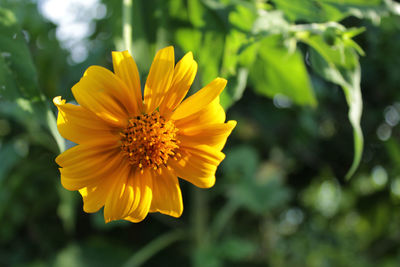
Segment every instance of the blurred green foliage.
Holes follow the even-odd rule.
[[[181,181],[185,210],[181,219],[175,219],[155,214],[139,224],[116,222],[105,225],[101,213],[84,215],[79,194],[62,189],[54,158],[66,145],[55,129],[55,111],[50,102],[55,95],[62,95],[73,101],[70,89],[89,65],[102,65],[111,69],[111,50],[124,50],[122,36],[122,1],[101,0],[106,10],[105,16],[90,21],[93,28],[88,37],[82,40],[89,49],[88,56],[81,62],[74,62],[56,37],[57,26],[43,17],[37,10],[42,1],[16,0],[0,0],[0,266],[7,266],[228,266],[398,266],[400,259],[400,146],[399,138],[400,106],[399,98],[400,4],[391,0],[270,0],[161,0],[133,1],[133,53],[144,81],[156,50],[170,44],[174,45],[178,59],[187,51],[192,51],[200,68],[191,94],[219,75],[230,80],[221,98],[224,107],[229,108],[227,116],[239,122],[224,151],[227,156],[219,169],[215,187],[207,192]]]

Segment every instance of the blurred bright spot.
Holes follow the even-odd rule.
[[[400,177],[398,176],[391,182],[390,189],[392,194],[398,198],[400,198]]]
[[[94,27],[93,20],[104,18],[107,12],[106,6],[98,0],[88,0],[84,1],[76,0],[66,0],[62,1],[52,0],[39,0],[39,9],[43,15],[54,23],[58,25],[56,33],[57,39],[61,41],[63,47],[70,51],[72,63],[79,63],[83,61],[88,57],[89,45],[86,39],[93,33]]]
[[[275,95],[273,99],[273,104],[274,102],[275,107],[280,108],[288,108],[292,106],[292,103],[290,99],[284,95],[279,93]]]
[[[301,224],[304,218],[303,212],[298,208],[290,208],[286,213],[286,220],[291,224],[296,225]]]
[[[339,206],[340,201],[341,197],[341,192],[339,186],[336,182],[329,180],[325,180],[321,185],[318,192],[316,201],[315,205],[317,208],[324,216],[329,217],[333,216],[336,212]]]
[[[378,165],[379,166],[375,166],[372,170],[371,176],[373,184],[378,188],[381,188],[385,186],[388,180],[388,175],[386,171],[382,166]]]
[[[386,123],[382,123],[378,128],[376,132],[378,137],[381,141],[386,141],[391,137],[392,131],[391,127],[387,124]]]
[[[297,231],[298,225],[302,223],[304,218],[304,215],[301,209],[297,208],[290,208],[285,212],[281,214],[280,218],[281,220],[278,227],[280,234],[287,235],[292,234]]]
[[[362,195],[367,195],[374,192],[375,191],[375,187],[373,184],[372,179],[367,175],[361,175],[354,180],[355,188],[356,192]]]
[[[400,116],[399,112],[396,108],[392,106],[389,106],[385,109],[384,114],[385,120],[387,124],[393,127],[397,125],[398,124],[400,120]]]

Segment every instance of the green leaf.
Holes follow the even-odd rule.
[[[188,16],[192,24],[196,27],[200,28],[204,26],[206,22],[205,21],[203,17],[204,17],[205,8],[204,7],[200,0],[188,0]]]
[[[24,126],[29,134],[30,140],[32,142],[47,148],[56,153],[60,151],[57,148],[57,144],[55,141],[54,136],[58,136],[60,139],[58,144],[64,144],[64,141],[58,133],[56,127],[56,122],[54,116],[48,107],[41,101],[32,101],[22,98],[18,98],[13,101],[0,101],[0,114],[4,116],[12,119]],[[53,137],[48,134],[46,128],[51,130]]]
[[[375,23],[379,23],[382,16],[386,16],[389,14],[389,10],[384,0],[343,0],[339,1],[333,0],[321,0],[325,5],[336,9],[341,15],[334,21],[339,21],[345,18],[350,16],[354,16],[361,19],[370,19]]]
[[[250,78],[254,86],[257,93],[265,96],[272,97],[279,93],[284,95],[297,104],[302,105],[316,106],[317,103],[304,62],[302,53],[297,50],[291,52],[281,43],[279,35],[274,35],[263,39],[260,44],[259,54],[259,58],[257,59],[250,72]]]
[[[56,129],[56,121],[53,114],[45,101],[43,96],[38,88],[37,75],[29,50],[15,16],[10,10],[0,8],[0,107],[0,113],[16,120],[27,128],[31,138],[46,147],[55,152],[64,150],[64,141]],[[56,143],[52,139],[47,132],[51,133]]]
[[[385,1],[379,0],[343,0],[339,1],[335,0],[294,0],[290,1],[280,0],[273,0],[279,10],[283,11],[288,19],[292,21],[321,22],[336,21],[340,21],[350,16],[354,16],[360,18],[366,18],[371,20],[374,22],[379,23],[381,16],[388,15],[390,10]]]
[[[0,57],[2,58],[0,61],[0,68],[3,72],[7,68],[12,71],[6,72],[8,75],[12,73],[13,80],[18,87],[19,95],[29,99],[33,99],[41,97],[38,88],[36,70],[31,59],[30,53],[24,39],[22,32],[19,27],[16,19],[13,13],[9,10],[0,7]],[[0,85],[5,85],[4,79],[9,78],[3,74],[0,81]],[[6,92],[10,90],[15,90],[15,88],[6,88]]]
[[[195,29],[182,29],[177,32],[175,37],[178,45],[182,48],[183,51],[192,51],[194,55],[194,59],[198,62],[199,71],[198,71],[194,85],[197,90],[204,86],[220,75],[220,68],[224,46],[224,35],[217,31],[207,31],[203,32]]]
[[[342,25],[336,24],[331,24],[332,26],[327,27],[322,34],[312,34],[298,35],[300,40],[304,42],[315,49],[321,56],[331,64],[345,68],[354,68],[358,63],[358,58],[353,57],[353,49],[348,49],[348,45],[345,44],[340,32],[344,29]]]
[[[249,70],[248,69],[243,67],[244,68],[239,68],[236,75],[232,78],[228,79],[228,84],[227,86],[220,96],[220,102],[222,106],[226,109],[228,108],[241,98],[246,88]]]
[[[248,32],[252,29],[254,23],[257,16],[256,14],[257,10],[254,6],[244,5],[236,5],[234,11],[229,14],[229,20],[230,24],[240,30]]]
[[[362,111],[362,101],[360,83],[360,66],[357,52],[363,54],[362,49],[350,38],[365,30],[362,28],[346,29],[341,25],[337,23],[329,23],[327,27],[318,34],[298,34],[299,39],[312,47],[311,56],[312,67],[320,76],[329,81],[341,86],[344,92],[349,109],[348,117],[353,128],[354,136],[354,155],[353,162],[346,176],[348,179],[352,176],[356,170],[360,162],[363,149],[363,137],[360,123]]]
[[[362,109],[362,100],[360,84],[360,79],[361,75],[360,66],[358,62],[358,57],[355,51],[348,52],[354,59],[356,63],[354,67],[349,69],[335,66],[333,63],[328,61],[321,55],[312,50],[311,53],[311,62],[313,69],[325,79],[341,86],[344,92],[349,109],[348,116],[353,129],[354,143],[354,155],[353,162],[346,176],[348,180],[355,172],[361,160],[363,148],[363,136],[360,124]],[[345,49],[349,50],[350,48]]]
[[[200,53],[198,55],[198,59],[199,67],[201,75],[201,81],[203,86],[204,86],[220,75],[220,67],[222,59],[224,47],[224,36],[219,32],[215,31],[206,31],[203,35],[202,45],[200,49]]]
[[[283,0],[273,0],[279,10],[282,10],[290,21],[302,21],[318,23],[317,22],[335,21],[339,20],[342,16],[338,10],[327,5],[322,4],[320,1],[304,0],[293,0],[289,1]]]
[[[290,25],[286,19],[285,20],[284,15],[281,11],[277,10],[274,10],[276,11],[264,11],[259,13],[258,16],[253,25],[252,32],[253,34],[270,35],[277,34],[281,34],[289,31]]]

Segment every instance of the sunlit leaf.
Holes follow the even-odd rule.
[[[304,62],[301,52],[297,50],[290,52],[286,47],[281,44],[279,36],[272,36],[264,39],[260,45],[259,53],[259,57],[251,69],[250,76],[251,80],[255,87],[256,92],[265,96],[272,97],[279,93],[291,99],[295,104],[314,106],[317,104]]]
[[[239,68],[236,75],[232,78],[228,80],[228,84],[227,87],[220,96],[220,101],[222,106],[226,109],[232,105],[241,98],[243,94],[247,84],[248,75],[249,71],[247,68],[243,67],[244,68]]]
[[[292,21],[320,22],[323,22],[331,20],[335,21],[339,20],[342,16],[338,10],[334,8],[324,4],[320,1],[312,0],[294,0],[290,1],[280,0],[272,0],[276,4],[278,9],[283,11],[288,19]]]
[[[366,18],[378,23],[380,20],[381,16],[389,14],[389,9],[386,3],[389,1],[377,0],[343,0],[339,1],[333,0],[294,0],[290,1],[280,0],[272,0],[277,5],[278,9],[282,10],[288,18],[292,21],[321,22],[336,21],[340,21],[350,16],[354,16],[360,18]]]
[[[299,35],[301,40],[312,47],[311,55],[312,67],[320,76],[329,81],[341,86],[345,94],[346,100],[349,107],[349,111],[348,116],[354,132],[354,155],[353,162],[346,176],[348,178],[352,177],[360,162],[363,149],[363,137],[360,123],[362,111],[362,101],[360,83],[360,79],[361,73],[359,59],[357,52],[363,53],[362,49],[350,38],[362,32],[364,28],[346,30],[342,25],[335,23],[330,23],[323,33],[319,35],[315,34],[304,34]]]
[[[362,100],[360,84],[360,79],[361,75],[360,66],[358,62],[356,52],[353,51],[352,54],[355,59],[356,65],[352,68],[348,69],[337,67],[331,62],[327,61],[325,58],[314,51],[311,51],[311,60],[313,69],[325,79],[341,86],[345,94],[346,100],[349,107],[348,117],[353,128],[354,140],[354,155],[353,162],[346,176],[349,179],[355,172],[361,160],[363,148],[363,136],[360,124],[362,109]]]

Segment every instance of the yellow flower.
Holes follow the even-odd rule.
[[[72,92],[79,106],[67,103],[58,96],[53,101],[59,110],[57,123],[60,134],[78,145],[67,150],[56,158],[56,162],[60,165],[61,183],[67,190],[79,190],[84,202],[83,210],[89,213],[96,212],[104,206],[104,217],[106,222],[121,219],[137,222],[142,221],[149,212],[158,212],[176,217],[182,214],[183,206],[178,177],[188,181],[200,188],[208,188],[214,186],[216,168],[225,157],[221,151],[236,122],[231,120],[225,123],[225,113],[219,102],[219,96],[226,85],[226,79],[217,78],[193,95],[182,101],[190,87],[197,72],[197,65],[190,51],[174,66],[174,49],[170,46],[158,51],[151,66],[144,89],[143,99],[136,63],[127,51],[112,53],[114,73],[102,67],[92,66],[88,68],[79,82],[72,88]]]

